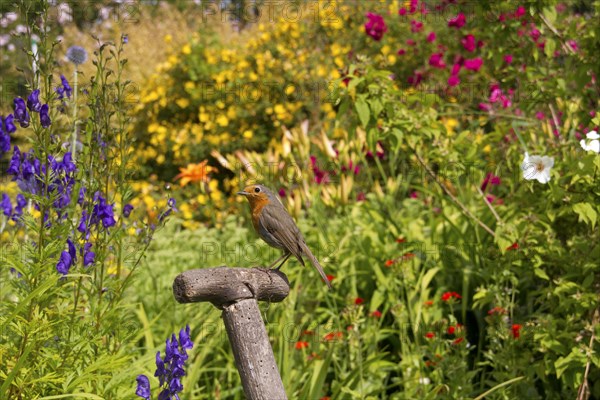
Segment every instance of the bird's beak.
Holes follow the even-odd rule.
[[[237,195],[241,195],[245,196],[249,195],[249,193],[244,191],[241,191],[237,192]]]

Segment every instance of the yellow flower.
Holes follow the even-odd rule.
[[[204,194],[200,194],[196,196],[196,201],[201,205],[205,205],[207,202],[207,196]]]
[[[251,139],[253,137],[253,133],[252,130],[245,130],[243,133],[243,137],[246,139]]]
[[[491,151],[491,147],[489,144],[487,145],[483,148],[483,152],[488,153],[492,152]]]
[[[384,55],[388,55],[390,53],[391,49],[389,45],[384,45],[381,49],[381,53]]]
[[[181,98],[175,101],[175,103],[181,108],[185,108],[189,106],[189,100],[185,98]]]
[[[187,55],[191,54],[191,46],[189,44],[185,44],[187,45],[184,45],[182,49],[182,53]]]
[[[195,82],[191,81],[186,81],[184,85],[185,90],[188,91],[190,91],[196,88]]]
[[[175,178],[175,180],[181,179],[180,184],[182,188],[191,182],[205,182],[209,180],[209,175],[212,171],[213,167],[207,165],[208,159],[196,164],[188,164],[186,167],[180,168],[180,173]]]
[[[285,109],[283,105],[279,104],[276,104],[274,108],[274,112],[277,114],[281,114],[285,113]]]
[[[172,42],[172,38],[173,39],[171,34],[168,34],[164,36],[164,42],[168,44]]]
[[[221,114],[217,117],[216,122],[217,124],[222,127],[226,127],[229,123],[229,121],[225,114]]]

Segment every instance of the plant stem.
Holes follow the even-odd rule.
[[[77,118],[78,104],[78,76],[77,65],[74,70],[73,83],[73,128],[71,148],[72,158],[73,162],[75,162],[76,158],[77,129],[78,122]]]

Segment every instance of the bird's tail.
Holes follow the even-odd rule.
[[[332,288],[331,284],[319,262],[305,243],[301,243],[302,251],[303,249],[303,254],[306,255],[309,260],[319,273],[324,282],[325,282],[330,290],[332,289]]]

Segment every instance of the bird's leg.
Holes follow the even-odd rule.
[[[270,270],[276,264],[281,261],[280,265],[278,267],[274,268],[275,270],[279,271],[279,270],[291,255],[291,253],[287,252],[286,252],[279,258],[269,266]]]

